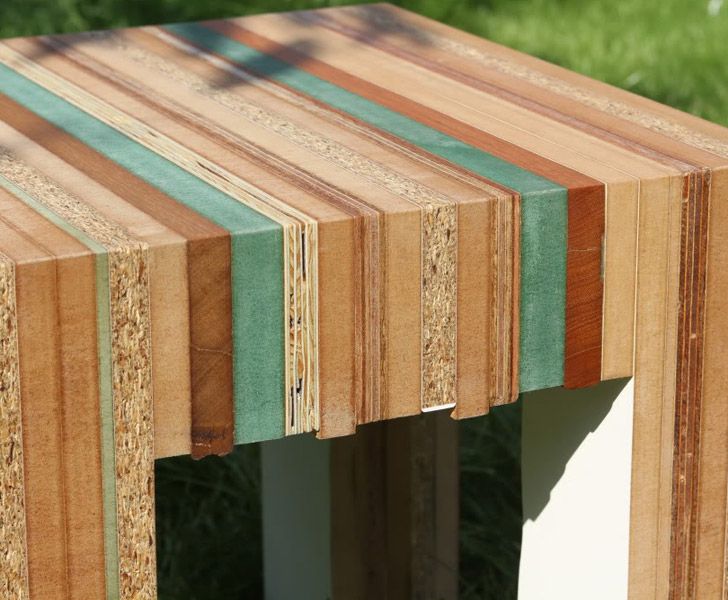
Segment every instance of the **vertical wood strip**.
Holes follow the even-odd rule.
[[[699,460],[695,474],[697,478],[696,500],[698,508],[695,518],[695,554],[692,559],[695,566],[694,598],[728,598],[728,483],[728,404],[725,400],[726,388],[728,384],[724,360],[728,353],[728,342],[725,334],[728,315],[728,274],[725,266],[728,262],[728,168],[712,170],[710,181],[710,197],[707,201],[707,241],[706,258],[703,343],[701,412],[700,418]]]
[[[642,181],[639,202],[639,223],[636,300],[634,428],[631,501],[629,598],[664,598],[668,596],[670,576],[669,544],[671,524],[672,460],[675,410],[675,358],[677,350],[677,314],[679,277],[680,217],[683,201],[681,176],[661,181]]]
[[[365,425],[352,437],[332,440],[330,453],[331,469],[332,596],[360,600],[372,598],[455,598],[457,593],[457,574],[458,551],[456,535],[458,516],[457,468],[457,424],[443,412]]]
[[[597,383],[601,380],[602,368],[602,317],[604,290],[603,273],[603,247],[605,227],[605,199],[603,186],[582,189],[577,193],[569,192],[566,282],[566,316],[564,372],[564,386],[568,388],[586,387]]]
[[[0,254],[0,554],[4,566],[0,571],[0,595],[9,600],[29,600],[28,578],[26,550],[26,522],[25,491],[23,465],[24,455],[23,450],[18,343],[18,331],[15,284],[15,267],[10,257]]]
[[[22,400],[23,455],[25,486],[25,509],[29,598],[41,600],[51,600],[68,597],[69,590],[66,539],[66,516],[63,507],[63,483],[62,412],[60,392],[59,338],[57,310],[56,266],[54,258],[35,246],[12,229],[4,219],[0,218],[0,241],[4,253],[14,260],[16,277],[17,334],[20,370],[20,393]],[[8,197],[7,192],[0,190],[0,197]]]

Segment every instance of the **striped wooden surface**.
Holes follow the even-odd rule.
[[[0,45],[0,556],[0,591],[4,598],[155,598],[153,459],[178,454],[226,454],[233,445],[313,431],[323,438],[352,434],[358,424],[444,409],[458,418],[477,416],[525,391],[557,386],[582,387],[613,378],[636,375],[631,594],[636,598],[725,598],[728,431],[723,360],[728,355],[721,326],[728,318],[728,238],[728,133],[725,129],[385,4],[176,25],[1,41]]]

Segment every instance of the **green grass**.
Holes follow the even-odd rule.
[[[232,454],[223,458],[211,457],[201,461],[194,461],[187,456],[156,461],[156,513],[159,595],[160,600],[242,600],[262,597],[262,571],[259,444],[238,446]]]
[[[402,6],[615,85],[652,98],[722,124],[728,124],[728,61],[725,54],[728,35],[728,0],[404,0]],[[239,541],[260,539],[258,448],[254,445],[237,449],[230,457],[194,463],[185,457],[157,463],[157,506],[160,600],[204,600],[256,598],[262,593],[260,544]],[[520,450],[519,406],[497,408],[489,416],[461,424],[461,597],[470,600],[508,600],[516,597],[521,515],[519,472]],[[180,21],[345,4],[318,0],[49,0],[0,0],[0,37]]]
[[[521,402],[493,409],[487,416],[460,422],[460,597],[464,600],[516,600],[522,519],[520,475],[520,418]]]
[[[725,59],[728,34],[728,0],[426,0],[404,0],[394,3],[477,34],[720,123],[728,124],[728,63]],[[0,37],[180,21],[327,6],[351,3],[339,0],[202,0],[1,0],[0,5]]]

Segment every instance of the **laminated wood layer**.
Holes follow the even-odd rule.
[[[0,554],[5,557],[0,589],[8,598],[155,598],[153,459],[166,456],[226,454],[234,445],[312,431],[324,439],[354,434],[358,425],[443,409],[457,419],[478,416],[526,391],[556,386],[585,387],[613,377],[636,377],[630,593],[634,599],[725,597],[728,414],[724,400],[726,292],[728,134],[725,129],[388,5],[369,5],[175,25],[0,41]]]

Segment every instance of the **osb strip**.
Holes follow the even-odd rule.
[[[709,208],[710,171],[687,175],[683,206],[681,240],[680,293],[678,332],[678,365],[676,387],[675,443],[673,465],[673,521],[671,545],[670,598],[695,598],[698,519],[698,504],[702,385],[703,350],[707,253],[707,232]]]
[[[195,74],[182,70],[165,59],[134,46],[114,35],[105,35],[101,39],[134,60],[161,73],[192,90],[214,100],[257,125],[262,126],[353,173],[402,197],[420,208],[422,215],[422,406],[424,410],[454,403],[456,374],[456,327],[457,209],[455,204],[443,195],[380,164],[341,144],[302,127],[237,95],[212,86]],[[177,42],[175,45],[196,56],[204,53]]]
[[[207,183],[281,224],[284,229],[284,255],[288,260],[295,259],[302,260],[303,254],[312,255],[311,249],[298,249],[303,242],[315,247],[317,235],[317,224],[307,216],[236,176],[136,119],[30,61],[10,48],[0,46],[0,58],[17,71],[126,135],[132,139],[173,162]],[[305,323],[301,315],[310,315],[315,311],[307,309],[308,304],[316,299],[311,288],[316,277],[298,278],[294,273],[304,271],[300,262],[284,268],[285,291],[285,311],[291,322],[301,324],[290,328],[286,341],[286,382],[290,404],[303,402],[304,406],[294,408],[286,402],[287,411],[286,426],[287,433],[310,431],[318,427],[318,413],[311,418],[300,420],[303,414],[312,415],[314,406],[318,406],[318,398],[304,397],[304,391],[318,390],[318,385],[301,385],[298,381],[314,379],[317,373],[316,356],[311,355],[312,347],[307,341],[318,334],[309,319]],[[89,68],[99,69],[91,61],[85,60],[80,53],[65,49],[66,53]],[[295,355],[299,350],[306,359],[298,361]],[[59,45],[48,37],[45,41],[51,45]],[[306,374],[300,371],[307,365],[311,366]],[[305,227],[307,235],[302,234]]]
[[[150,313],[147,249],[138,247],[119,249],[109,252],[109,273],[110,279],[113,382],[119,546],[120,596],[123,600],[156,599],[156,571],[154,493],[153,412],[151,366]]]
[[[110,249],[140,244],[125,229],[108,220],[90,206],[71,195],[38,171],[20,160],[7,148],[0,145],[0,174],[28,193],[33,199],[46,207],[63,219],[67,223],[80,230],[100,244]]]
[[[437,48],[462,58],[474,61],[499,72],[525,81],[530,84],[544,88],[551,92],[564,96],[605,113],[646,128],[670,138],[687,143],[697,148],[728,158],[728,144],[718,139],[688,128],[662,117],[637,108],[619,100],[599,95],[550,75],[545,74],[513,61],[440,35],[425,31],[392,18],[385,7],[350,7],[346,10],[375,25],[382,30],[397,33],[405,33],[411,39]]]
[[[0,565],[0,597],[9,600],[27,600],[29,595],[26,548],[26,529],[24,497],[23,450],[22,436],[20,388],[14,265],[10,259],[0,253]]]
[[[457,372],[456,361],[457,335],[457,206],[453,204],[446,206],[428,206],[424,208],[422,218],[422,409],[426,410],[455,405]]]
[[[129,236],[124,229],[111,222],[29,166],[14,158],[10,152],[0,147],[0,174],[20,187],[39,203],[107,249],[110,302],[112,388],[114,431],[116,498],[120,592],[121,599],[156,598],[156,564],[154,508],[154,468],[151,338],[147,247]]]

